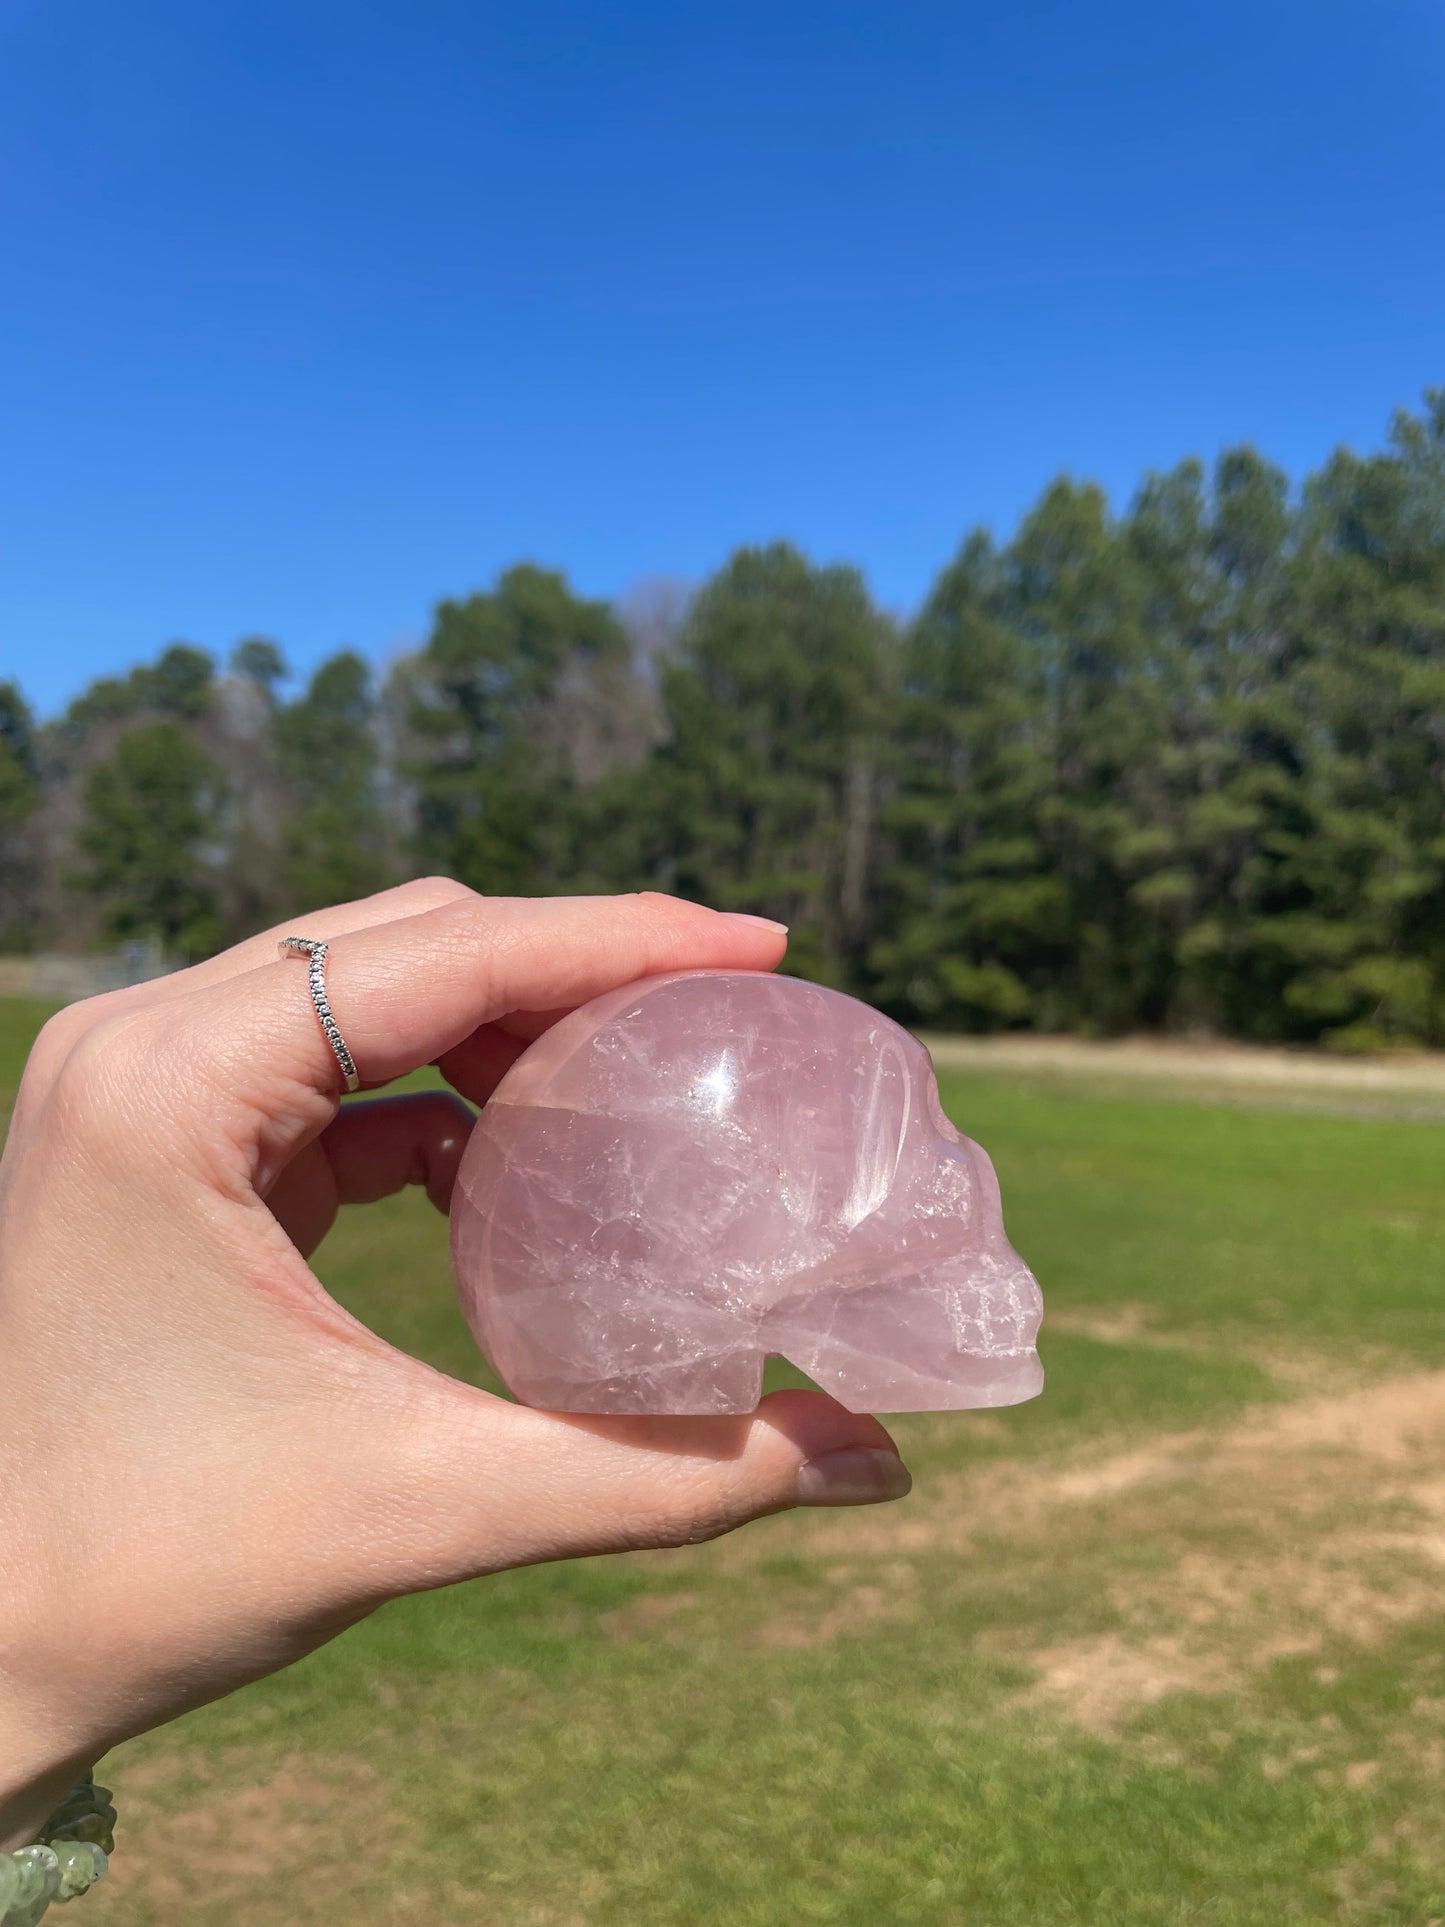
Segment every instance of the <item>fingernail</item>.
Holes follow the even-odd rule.
[[[871,1504],[902,1498],[910,1491],[913,1480],[898,1454],[884,1449],[850,1448],[828,1452],[802,1466],[797,1480],[797,1503],[806,1506],[838,1506]]]
[[[723,914],[728,921],[741,925],[764,929],[775,934],[788,935],[788,925],[764,917],[746,913],[731,912]]]

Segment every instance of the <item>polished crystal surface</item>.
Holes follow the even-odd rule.
[[[943,1116],[928,1052],[904,1030],[856,1000],[794,979],[747,973],[687,972],[647,979],[605,995],[562,1019],[523,1054],[484,1109],[463,1160],[452,1207],[452,1257],[464,1314],[493,1366],[520,1400],[549,1409],[597,1413],[740,1413],[757,1405],[765,1356],[784,1355],[855,1412],[1002,1407],[1035,1395],[1043,1382],[1034,1342],[1042,1311],[1038,1284],[1005,1238],[997,1183],[988,1156]]]

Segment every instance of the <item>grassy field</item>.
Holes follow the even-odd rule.
[[[124,1831],[113,1880],[84,1904],[93,1927],[349,1922],[391,1927],[866,1927],[1279,1927],[1280,1922],[1440,1924],[1445,1908],[1445,1131],[1437,1124],[1204,1104],[1049,1080],[949,1073],[946,1105],[996,1156],[1013,1236],[1045,1285],[1047,1390],[1037,1404],[1002,1414],[898,1420],[916,1488],[904,1504],[856,1514],[784,1516],[712,1547],[526,1572],[395,1606],[290,1673],[124,1750],[104,1771],[119,1791]],[[443,1224],[412,1198],[345,1219],[318,1266],[336,1295],[395,1341],[464,1376],[478,1365],[450,1299]],[[33,1012],[0,1007],[0,1085],[10,1078]]]

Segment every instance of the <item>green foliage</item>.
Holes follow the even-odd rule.
[[[33,925],[35,894],[40,866],[29,827],[37,811],[42,794],[36,734],[31,713],[16,685],[0,680],[0,944],[24,943]]]
[[[84,814],[76,836],[77,850],[88,861],[81,880],[104,907],[106,929],[117,938],[157,938],[169,950],[188,957],[203,956],[218,945],[217,897],[208,873],[207,856],[220,822],[220,770],[214,761],[178,720],[163,720],[135,726],[121,734],[112,753],[89,770],[84,788]]]
[[[153,664],[135,668],[126,676],[99,679],[66,710],[61,727],[71,739],[80,738],[102,723],[126,720],[146,711],[189,720],[202,717],[209,707],[214,685],[214,663],[206,653],[182,642],[170,645]]]
[[[1198,1028],[1356,1049],[1445,1040],[1445,403],[1430,396],[1425,417],[1397,419],[1391,452],[1366,460],[1337,454],[1291,513],[1284,478],[1246,447],[1224,453],[1208,488],[1198,463],[1146,479],[1127,517],[1114,522],[1097,490],[1056,483],[1002,553],[976,535],[941,579],[907,639],[900,782],[886,819],[892,853],[872,960],[876,992],[906,1016],[967,1027]]]
[[[33,720],[19,689],[11,682],[0,682],[0,826],[19,824],[27,819],[38,801],[39,787]]]
[[[320,665],[303,695],[278,714],[273,725],[285,812],[281,834],[282,912],[300,912],[331,901],[363,896],[383,887],[389,879],[388,841],[382,806],[377,711],[368,665],[354,652],[342,652]]]
[[[909,1021],[949,1027],[1205,1032],[1355,1051],[1445,1044],[1445,390],[1394,420],[1383,451],[1337,452],[1292,500],[1286,478],[1248,445],[1146,477],[1123,514],[1093,485],[1060,478],[1003,544],[974,531],[905,625],[878,611],[856,569],[815,565],[785,543],[737,551],[677,615],[580,598],[561,574],[520,564],[485,592],[439,605],[430,637],[376,695],[359,657],[339,654],[289,703],[282,651],[263,636],[237,644],[226,675],[188,644],[83,693],[57,725],[36,731],[14,689],[0,686],[0,933],[26,944],[85,927],[85,908],[64,893],[64,835],[32,836],[32,823],[85,821],[95,878],[98,803],[128,732],[167,722],[220,774],[201,787],[228,800],[187,843],[135,842],[104,892],[107,930],[148,925],[182,868],[205,908],[165,913],[189,944],[225,938],[420,868],[447,871],[488,894],[651,887],[777,916],[792,926],[789,968],[862,994]]]
[[[639,784],[641,807],[652,815],[654,873],[669,887],[718,905],[771,913],[792,925],[791,968],[859,988],[869,928],[877,799],[891,759],[896,709],[896,663],[892,631],[874,608],[858,571],[839,567],[816,569],[785,543],[765,549],[741,551],[699,592],[662,681],[667,740]]]
[[[1007,616],[1004,561],[981,533],[968,539],[904,640],[897,786],[882,819],[889,860],[880,866],[879,890],[884,911],[868,958],[880,996],[932,1023],[981,1029],[1028,1021],[1050,970],[1063,962],[1068,940],[1068,896],[1064,880],[1048,871],[1042,828],[1049,773],[1038,721],[1046,690],[1042,666]]]
[[[609,605],[575,597],[562,575],[525,564],[506,571],[493,592],[439,605],[431,638],[408,674],[413,755],[408,770],[415,787],[418,853],[422,861],[492,893],[535,893],[573,881],[580,863],[580,792],[589,774],[588,750],[605,766],[609,718],[631,663],[627,638]]]
[[[285,679],[288,672],[284,656],[277,644],[269,638],[256,636],[243,639],[235,647],[229,660],[232,674],[262,690],[268,696],[272,695],[277,684]]]

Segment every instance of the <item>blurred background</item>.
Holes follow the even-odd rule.
[[[0,48],[0,1115],[48,1009],[194,960],[265,924],[429,870],[493,894],[659,888],[790,922],[789,968],[856,993],[930,1035],[950,1112],[998,1162],[1012,1235],[1045,1284],[1047,1393],[1019,1412],[901,1422],[918,1488],[885,1518],[772,1520],[722,1547],[519,1574],[391,1609],[300,1667],[136,1745],[108,1766],[123,1812],[115,1877],[85,1906],[115,1927],[337,1920],[520,1927],[888,1927],[1232,1927],[1445,1921],[1445,1661],[1438,1608],[1445,1524],[1445,387],[1444,17],[1434,0],[1051,4],[452,4],[5,0]],[[399,1345],[486,1382],[451,1300],[443,1223],[406,1197],[343,1219],[318,1267],[336,1295]]]

